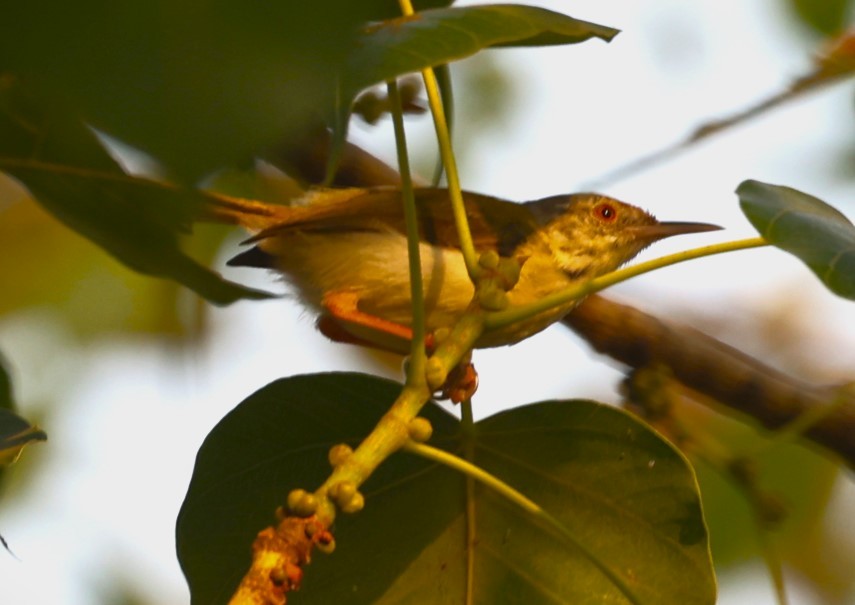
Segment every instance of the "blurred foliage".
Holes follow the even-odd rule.
[[[680,407],[679,413],[698,435],[713,442],[726,457],[747,456],[754,462],[756,487],[782,506],[783,516],[780,525],[769,529],[766,537],[788,569],[794,570],[830,603],[849,603],[855,591],[855,578],[851,573],[855,560],[855,541],[846,524],[840,525],[841,513],[830,515],[829,506],[841,509],[840,492],[851,486],[852,476],[842,471],[839,462],[800,441],[772,443],[773,434],[725,411],[698,402]],[[842,333],[839,340],[832,339],[833,325],[818,330],[812,297],[797,295],[792,285],[773,292],[759,308],[732,301],[706,309],[683,309],[677,321],[711,334],[801,380],[838,383],[851,377],[855,367],[852,359],[840,356],[840,351],[849,351],[850,341]],[[712,551],[718,570],[732,570],[761,556],[761,537],[744,489],[738,486],[722,466],[689,454],[695,465],[704,500],[705,517],[710,530]]]
[[[0,356],[0,410],[14,411],[13,393],[11,379],[8,372],[5,359],[1,353]]]
[[[786,0],[785,4],[799,20],[803,24],[820,35],[833,35],[838,34],[851,24],[855,10],[855,1],[851,0]]]
[[[212,170],[247,159],[267,145],[289,141],[298,143],[310,127],[323,119],[323,110],[335,104],[336,80],[357,31],[365,22],[400,13],[395,0],[242,3],[225,0],[210,2],[173,2],[166,0],[133,0],[116,4],[93,0],[70,3],[60,0],[6,3],[0,7],[0,71],[11,72],[60,106],[73,108],[87,123],[156,157],[172,175],[189,184]],[[441,1],[416,3],[420,7],[445,4]]]
[[[173,281],[155,280],[131,270],[104,254],[102,250],[59,223],[31,200],[23,199],[0,211],[0,282],[15,285],[6,290],[0,300],[0,315],[7,315],[29,307],[50,307],[78,336],[89,337],[117,332],[186,335],[197,321],[188,324],[179,310],[183,287]]]
[[[505,67],[499,53],[482,53],[454,67],[452,74],[455,87],[463,91],[455,106],[456,119],[453,134],[456,154],[464,172],[468,163],[482,163],[489,155],[488,150],[495,140],[511,132],[512,118],[520,99],[520,84]]]
[[[805,534],[812,531],[824,514],[834,483],[839,476],[839,466],[828,458],[797,443],[775,443],[744,422],[696,404],[682,407],[679,413],[684,424],[691,426],[702,445],[688,445],[689,456],[693,460],[704,499],[705,517],[710,530],[712,551],[716,564],[726,566],[742,563],[762,554],[758,531],[768,531],[781,555],[787,559],[801,551]],[[753,487],[776,506],[780,504],[781,522],[761,530],[744,488],[737,483],[722,463],[745,457],[754,470]],[[716,454],[710,456],[708,444],[715,443]]]
[[[24,448],[29,444],[35,441],[43,441],[47,439],[46,433],[37,427],[31,424],[13,412],[14,406],[11,382],[2,357],[0,354],[0,468],[16,461]]]
[[[63,223],[90,239],[130,267],[142,273],[174,279],[216,304],[227,304],[242,298],[264,298],[266,294],[227,282],[183,252],[179,239],[201,215],[208,198],[202,192],[127,174],[88,127],[73,114],[34,94],[15,77],[7,75],[0,78],[0,168],[25,185],[39,203]]]

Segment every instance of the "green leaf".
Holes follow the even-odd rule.
[[[808,26],[818,33],[826,36],[837,34],[845,30],[849,22],[855,4],[850,0],[786,0],[786,4],[790,5],[791,10]]]
[[[349,54],[345,79],[347,92],[352,95],[369,86],[430,67],[444,64],[470,56],[485,48],[503,46],[537,46],[579,43],[595,37],[609,41],[619,32],[615,29],[575,19],[559,13],[536,7],[519,5],[484,5],[426,10],[409,17],[400,17],[383,21],[365,28],[357,39],[355,50]]]
[[[337,546],[333,555],[315,554],[297,598],[302,603],[459,603],[464,599],[467,555],[474,557],[474,603],[713,603],[716,592],[695,478],[683,457],[649,428],[617,409],[587,401],[537,403],[494,416],[477,424],[473,437],[461,435],[457,421],[430,405],[425,413],[435,427],[432,444],[457,454],[471,447],[475,463],[514,486],[545,508],[630,591],[630,597],[604,575],[590,558],[497,493],[474,486],[475,542],[467,554],[467,491],[465,478],[453,471],[408,454],[397,454],[383,464],[363,487],[367,507],[355,516],[340,515],[334,528]],[[329,374],[291,378],[272,383],[245,400],[218,424],[203,444],[177,526],[178,554],[195,603],[225,603],[249,565],[249,548],[256,533],[274,522],[273,513],[291,488],[316,488],[329,474],[327,451],[336,442],[359,443],[400,392],[400,385],[358,374]]]
[[[0,87],[0,168],[26,186],[39,203],[61,221],[103,248],[125,264],[140,272],[180,282],[214,303],[227,304],[243,298],[263,298],[269,295],[226,281],[185,254],[179,246],[178,235],[189,230],[193,219],[208,200],[206,194],[126,174],[101,145],[92,132],[72,116],[55,110],[45,110],[44,103],[12,80]]]
[[[798,257],[810,268],[831,291],[842,297],[855,300],[855,227],[845,215],[817,198],[792,188],[748,180],[740,184],[736,191],[742,210],[760,235],[772,244]]]
[[[349,53],[343,79],[342,91],[333,120],[333,149],[340,149],[346,136],[348,118],[352,102],[360,91],[370,86],[393,79],[399,76],[459,60],[491,47],[560,45],[580,43],[595,37],[609,42],[620,30],[583,21],[550,10],[524,5],[498,4],[423,10],[411,16],[385,20],[364,28],[356,40],[355,49]]]
[[[245,161],[271,145],[300,146],[304,138],[321,124],[320,112],[329,112],[334,103],[336,79],[358,28],[365,23],[399,14],[398,4],[389,0],[319,0],[311,2],[175,2],[171,0],[126,0],[106,7],[102,0],[54,1],[42,2],[0,2],[0,72],[9,71],[39,86],[55,104],[72,110],[88,124],[154,156],[173,175],[187,184],[218,168]],[[448,4],[448,0],[418,2],[419,7]]]
[[[4,357],[0,354],[0,409],[10,410],[10,411],[14,409],[11,378],[9,376]]]

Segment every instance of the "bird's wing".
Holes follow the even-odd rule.
[[[376,187],[367,189],[319,190],[312,193],[307,205],[288,208],[288,213],[275,224],[261,231],[248,241],[255,242],[292,231],[330,232],[339,231],[373,231],[392,230],[405,234],[405,223],[400,189],[390,187]],[[494,249],[505,255],[510,255],[515,247],[537,227],[537,219],[526,206],[480,194],[464,192],[464,203],[474,245],[479,250]],[[459,241],[447,189],[437,188],[417,188],[415,192],[419,220],[420,236],[423,241],[442,247],[459,248]]]

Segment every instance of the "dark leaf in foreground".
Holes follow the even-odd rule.
[[[621,410],[588,401],[558,401],[535,404],[499,414],[478,423],[472,437],[462,435],[457,421],[434,406],[425,410],[435,429],[431,444],[459,455],[470,447],[476,464],[504,480],[546,509],[566,531],[565,536],[493,491],[476,484],[468,510],[466,480],[458,473],[409,454],[397,454],[385,462],[364,486],[366,509],[355,515],[340,515],[333,529],[337,546],[333,555],[315,553],[295,603],[462,603],[466,582],[467,557],[474,557],[474,602],[564,603],[711,604],[715,599],[715,585],[695,478],[684,458],[653,431]],[[325,374],[288,378],[268,385],[237,406],[209,435],[199,452],[192,481],[177,523],[178,554],[195,603],[225,603],[249,565],[250,546],[257,532],[274,522],[273,512],[292,488],[315,489],[330,472],[326,452],[339,441],[355,445],[368,433],[402,389],[398,384],[359,374]],[[475,523],[475,540],[467,552],[467,523]]]
[[[0,88],[0,169],[20,181],[40,204],[65,224],[103,248],[132,269],[150,275],[172,279],[187,286],[215,304],[227,304],[243,298],[263,298],[270,295],[228,282],[184,253],[179,244],[179,236],[187,232],[207,200],[204,193],[126,174],[89,129],[72,115],[61,111],[45,109],[47,103],[14,81],[6,81]]]

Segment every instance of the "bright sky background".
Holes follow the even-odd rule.
[[[13,377],[22,415],[55,395],[55,384],[70,385],[47,429],[51,441],[26,453],[50,458],[23,491],[11,490],[0,505],[0,529],[20,561],[0,552],[0,603],[12,605],[90,605],[109,588],[111,576],[127,577],[153,603],[187,603],[189,597],[174,554],[174,523],[191,475],[196,449],[216,422],[247,395],[282,375],[361,367],[357,350],[328,343],[314,331],[312,319],[284,300],[214,309],[211,340],[199,353],[182,356],[154,338],[101,343],[81,351],[50,312],[35,310],[0,321],[0,349],[13,356]],[[659,0],[567,1],[538,2],[542,6],[625,30],[609,45],[597,41],[569,48],[493,51],[514,78],[521,107],[514,117],[478,142],[463,170],[464,187],[519,201],[582,188],[586,182],[630,160],[681,138],[705,119],[725,116],[769,95],[809,68],[808,46],[775,0]],[[853,148],[852,85],[836,87],[791,104],[658,167],[605,188],[603,192],[644,207],[663,219],[712,221],[727,227],[724,232],[676,238],[645,252],[645,258],[693,246],[755,235],[739,210],[733,190],[746,178],[800,187],[855,216],[853,185],[835,175],[835,161]],[[829,295],[798,262],[776,250],[755,250],[667,269],[612,290],[615,297],[664,314],[676,309],[727,309],[736,316],[769,309],[782,299],[802,304],[807,342],[842,378],[855,375],[855,306]],[[578,396],[614,401],[619,372],[594,356],[567,331],[558,327],[509,349],[478,352],[475,358],[482,382],[474,403],[479,417],[501,408],[544,398]],[[774,603],[760,567],[722,586],[721,605]],[[256,286],[271,287],[270,277],[260,272],[232,271],[228,275]],[[794,594],[793,604],[814,603],[807,595]],[[368,129],[356,127],[356,135],[364,141]],[[431,130],[425,120],[412,134]],[[223,261],[236,250],[223,251]]]

